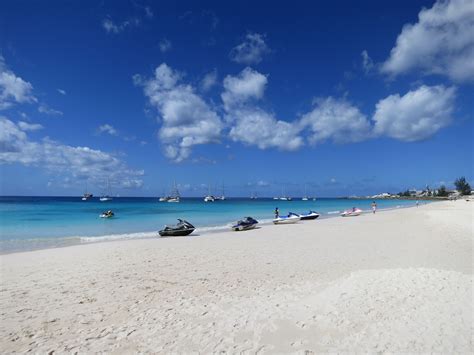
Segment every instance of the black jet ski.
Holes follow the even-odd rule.
[[[102,218],[110,218],[114,217],[114,212],[110,210],[104,212],[99,216]]]
[[[316,219],[321,215],[314,211],[309,211],[309,213],[300,215],[302,221],[303,220],[312,220]]]
[[[251,217],[246,217],[241,220],[239,220],[236,224],[232,226],[232,229],[235,231],[242,231],[251,229],[255,228],[258,223],[259,222]]]
[[[159,235],[163,237],[180,236],[186,236],[192,233],[195,229],[193,225],[186,221],[181,219],[178,219],[179,222],[174,226],[165,226],[165,228],[159,231]]]

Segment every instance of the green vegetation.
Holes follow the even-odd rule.
[[[471,188],[469,184],[466,180],[465,177],[461,177],[457,179],[456,179],[454,183],[455,186],[457,191],[461,193],[461,195],[469,195],[471,192]]]
[[[441,185],[437,192],[436,196],[441,197],[447,197],[448,195],[448,191],[447,191],[445,186],[443,185]]]

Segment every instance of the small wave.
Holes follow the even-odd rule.
[[[100,236],[79,237],[80,242],[83,243],[101,242],[106,241],[122,240],[131,239],[139,239],[156,237],[159,234],[156,232],[141,232],[139,233],[117,234],[108,235]]]
[[[331,215],[332,214],[338,214],[342,211],[329,211],[331,212],[327,212],[327,214]]]

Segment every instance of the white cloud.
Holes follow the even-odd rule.
[[[367,74],[373,69],[374,65],[373,61],[368,54],[369,53],[365,50],[364,49],[361,53],[362,59],[362,66],[364,70],[365,73]]]
[[[439,74],[444,75],[457,82],[474,81],[474,2],[470,0],[439,0],[429,9],[422,9],[417,23],[405,25],[398,37],[394,48],[392,48],[390,56],[382,66],[382,72],[392,75],[396,75],[419,69],[429,74]]]
[[[248,67],[247,67],[236,76],[227,75],[225,78],[223,83],[225,91],[221,95],[222,100],[226,109],[229,110],[234,106],[243,104],[251,99],[255,99],[257,100],[262,98],[267,84],[267,76],[260,73]]]
[[[223,125],[219,116],[195,91],[191,85],[179,84],[182,75],[164,63],[156,68],[154,77],[146,81],[135,74],[134,79],[135,84],[143,86],[145,95],[149,100],[150,104],[155,107],[160,115],[162,123],[158,136],[161,141],[165,145],[164,152],[167,157],[177,162],[181,162],[189,157],[193,146],[210,143],[218,142]]]
[[[7,68],[3,56],[0,55],[0,110],[11,107],[15,103],[33,103],[38,101],[32,94],[33,88],[32,84],[15,75],[12,71]]]
[[[336,99],[328,96],[327,98],[314,100],[316,105],[313,110],[303,115],[299,123],[301,128],[310,134],[309,139],[310,143],[315,144],[330,140],[336,143],[341,143],[360,142],[370,137],[371,133],[371,127],[370,123],[365,115],[359,111],[359,109],[343,99]],[[309,129],[309,133],[306,129]]]
[[[23,123],[16,124],[5,117],[0,117],[0,164],[19,164],[38,167],[56,175],[69,176],[74,180],[87,179],[94,183],[102,183],[109,178],[115,186],[124,188],[141,187],[142,183],[140,177],[144,174],[144,170],[133,170],[127,167],[125,163],[111,154],[86,147],[75,147],[59,143],[47,138],[37,141],[31,141],[25,132],[31,129],[31,125]]]
[[[162,39],[159,43],[159,48],[162,53],[168,52],[168,51],[172,49],[172,44],[169,40],[165,38],[166,39]]]
[[[202,90],[202,91],[206,92],[210,90],[211,88],[217,84],[218,75],[216,69],[215,69],[204,75],[203,79],[201,81],[200,86]]]
[[[121,22],[117,23],[113,21],[109,18],[104,19],[102,23],[103,28],[105,29],[107,33],[110,33],[117,34],[123,31],[127,28],[132,27],[136,27],[140,25],[141,24],[141,20],[137,17],[133,17]]]
[[[40,104],[38,108],[38,112],[49,115],[53,115],[62,116],[63,114],[63,112],[58,110],[53,109],[47,106],[47,105],[43,103],[41,104]]]
[[[114,136],[118,136],[118,132],[112,125],[108,124],[103,124],[97,128],[97,131],[99,134],[104,133]]]
[[[376,135],[386,135],[404,141],[415,141],[428,138],[444,127],[448,126],[452,121],[452,116],[456,91],[453,87],[447,88],[441,85],[437,86],[422,86],[414,91],[410,91],[403,96],[397,94],[388,96],[388,97],[379,101],[376,106],[376,111],[374,115],[375,127],[374,131]]]
[[[238,109],[231,112],[234,119],[229,135],[232,140],[241,142],[250,145],[255,145],[261,149],[276,148],[280,150],[293,151],[299,149],[303,144],[302,138],[298,136],[299,130],[297,126],[288,122],[278,120],[271,114],[257,108],[252,108],[248,109]]]
[[[35,131],[40,130],[44,128],[41,124],[31,124],[23,121],[19,121],[18,123],[18,127],[23,131]]]
[[[231,50],[230,55],[231,60],[241,64],[247,64],[247,65],[260,63],[265,55],[271,51],[265,42],[265,36],[257,33],[248,33],[245,38],[244,42],[238,45]]]
[[[221,96],[226,114],[226,120],[230,126],[230,130],[229,135],[232,140],[241,142],[248,145],[255,145],[261,149],[274,148],[291,151],[300,148],[303,143],[302,138],[298,136],[299,131],[298,126],[285,121],[277,120],[272,113],[269,113],[255,105],[255,101],[263,98],[264,93],[267,82],[267,77],[260,73],[247,67],[236,76],[226,76],[224,80],[224,91]]]
[[[67,92],[65,90],[61,89],[58,88],[57,91],[62,95],[67,95]]]

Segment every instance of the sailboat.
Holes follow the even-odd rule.
[[[208,195],[204,197],[204,202],[215,202],[216,198],[212,195],[211,194],[211,189],[209,184],[208,186]]]
[[[279,199],[279,200],[286,201],[291,201],[292,199],[293,198],[289,197],[284,194],[284,190],[282,187],[282,194],[280,198]]]
[[[172,190],[170,195],[167,199],[167,202],[171,202],[176,203],[180,202],[180,197],[179,192],[177,188],[176,182],[174,182],[173,186],[173,190]]]
[[[309,200],[307,196],[307,187],[305,183],[305,193],[303,197],[302,196],[302,201],[307,201]]]
[[[86,191],[88,190],[87,185],[87,181],[86,183],[86,187],[85,191],[81,200],[84,201],[86,201],[92,198],[93,196],[93,194]]]
[[[223,201],[227,198],[225,198],[224,188],[224,184],[222,184],[222,195],[219,197],[215,197],[215,200],[219,200]]]
[[[250,198],[250,199],[255,200],[257,199],[257,197],[256,193],[252,193],[251,197]]]
[[[112,197],[110,195],[110,183],[108,178],[107,181],[107,194],[100,197],[100,201],[102,202],[111,201],[112,199]]]

